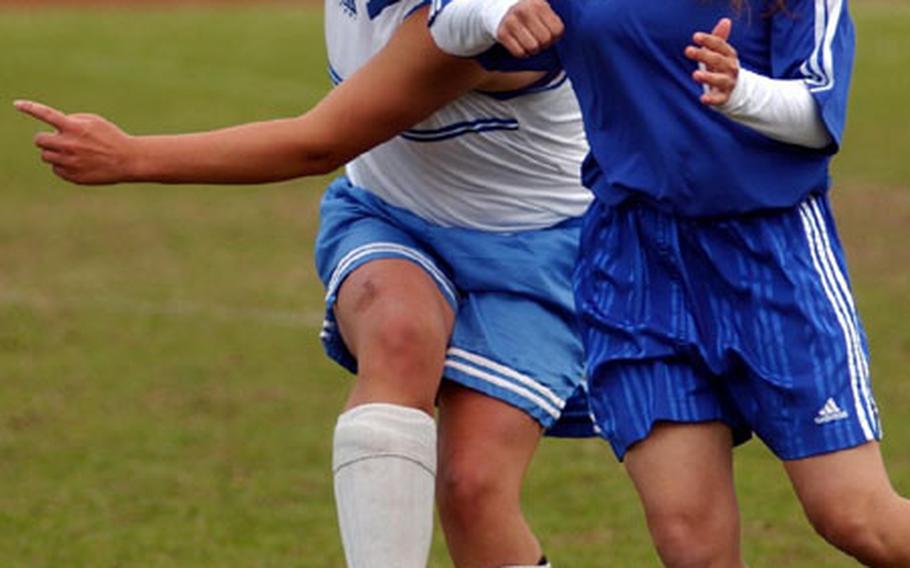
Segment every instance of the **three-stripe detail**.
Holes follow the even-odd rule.
[[[801,67],[801,71],[811,92],[820,92],[827,91],[833,88],[835,84],[833,53],[832,47],[844,8],[843,4],[844,0],[815,0],[815,11],[814,48],[812,53]]]
[[[551,390],[529,376],[480,355],[455,347],[450,347],[447,352],[445,367],[462,373],[518,396],[540,408],[555,419],[559,418],[566,402]]]
[[[813,265],[818,275],[825,294],[830,303],[843,334],[847,356],[850,384],[856,416],[865,438],[869,441],[877,438],[876,434],[880,432],[877,409],[869,385],[869,368],[858,327],[858,320],[852,296],[843,273],[835,258],[822,212],[816,197],[812,197],[800,205],[798,209],[806,235]]]

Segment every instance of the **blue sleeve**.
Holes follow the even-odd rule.
[[[847,0],[789,0],[786,8],[773,16],[771,50],[772,74],[774,78],[801,79],[805,81],[817,103],[823,120],[835,144],[831,151],[836,151],[841,142],[845,125],[855,49],[855,32],[847,6]]]

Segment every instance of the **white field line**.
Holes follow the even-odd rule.
[[[154,302],[125,297],[64,295],[55,296],[20,291],[0,290],[0,305],[29,307],[39,309],[52,309],[58,307],[80,309],[99,309],[112,312],[151,316],[164,316],[178,318],[201,318],[225,322],[249,322],[296,328],[319,328],[324,320],[324,313],[311,310],[306,312],[239,307],[183,301],[171,302]]]

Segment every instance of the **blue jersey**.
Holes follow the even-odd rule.
[[[583,181],[606,205],[617,204],[632,197],[645,198],[663,210],[686,216],[728,215],[795,206],[811,194],[825,193],[830,185],[828,165],[842,138],[854,51],[854,31],[845,0],[788,0],[784,9],[772,9],[773,2],[755,1],[736,11],[727,0],[690,0],[671,2],[660,0],[549,0],[566,25],[565,35],[551,52],[530,60],[515,61],[500,46],[481,56],[484,65],[501,69],[562,66],[571,78],[580,103],[591,151],[583,167]],[[803,79],[812,92],[833,143],[821,151],[780,143],[733,121],[699,102],[704,88],[691,78],[697,64],[683,55],[695,31],[710,32],[721,17],[733,18],[733,31],[729,42],[737,49],[742,67],[773,78]]]

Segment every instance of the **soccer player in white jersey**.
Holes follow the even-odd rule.
[[[330,73],[338,86],[314,109],[302,116],[195,134],[133,137],[99,116],[64,113],[38,103],[19,101],[16,107],[56,128],[35,138],[44,159],[62,179],[84,184],[150,181],[166,183],[258,183],[328,172],[381,142],[388,141],[347,164],[347,175],[333,183],[324,198],[316,261],[327,290],[327,315],[322,335],[328,353],[358,376],[336,428],[333,459],[340,526],[349,566],[415,568],[425,565],[431,539],[434,481],[450,554],[461,567],[546,565],[541,547],[522,516],[519,499],[521,481],[543,431],[557,425],[564,436],[587,433],[587,408],[580,404],[575,415],[566,408],[582,377],[582,350],[576,331],[570,284],[581,216],[591,198],[578,179],[578,167],[586,149],[577,103],[563,73],[488,73],[471,61],[443,55],[432,43],[426,29],[426,10],[419,0],[330,1],[325,6]],[[432,418],[439,397],[439,475],[437,480],[437,427]]]

